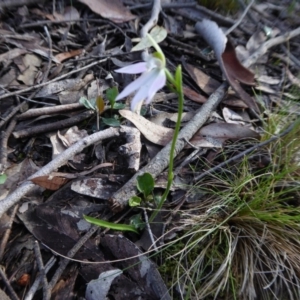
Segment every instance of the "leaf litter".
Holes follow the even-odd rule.
[[[20,297],[27,293],[33,281],[26,286],[18,285],[29,273],[33,280],[37,280],[33,247],[33,239],[39,240],[44,264],[50,263],[52,254],[62,261],[61,255],[72,257],[82,262],[70,262],[59,281],[50,283],[49,293],[58,299],[72,299],[71,293],[90,299],[106,297],[138,299],[136,295],[149,299],[168,299],[185,296],[180,287],[188,286],[186,281],[170,287],[167,274],[160,269],[162,277],[156,268],[164,266],[162,259],[147,256],[144,252],[153,247],[153,239],[158,240],[156,246],[164,246],[164,235],[177,237],[180,232],[179,215],[168,215],[168,208],[189,210],[192,204],[187,186],[204,171],[224,160],[222,154],[234,155],[242,152],[246,144],[259,140],[263,134],[262,123],[274,116],[271,112],[288,105],[293,98],[292,114],[299,112],[299,93],[292,93],[291,86],[299,86],[299,62],[293,58],[299,56],[299,48],[296,39],[289,40],[289,57],[284,51],[285,44],[275,46],[251,65],[243,66],[243,62],[252,57],[263,44],[299,26],[294,16],[300,11],[296,3],[294,13],[283,13],[287,8],[276,3],[253,4],[249,14],[257,23],[245,19],[228,37],[223,33],[239,19],[233,11],[226,17],[221,11],[215,12],[194,3],[189,3],[193,9],[181,3],[161,3],[164,16],[149,32],[162,48],[171,67],[183,63],[184,73],[185,113],[182,126],[192,119],[195,113],[226,79],[231,87],[220,105],[214,109],[222,117],[216,118],[213,113],[176,158],[176,177],[165,210],[159,216],[159,222],[163,222],[167,232],[150,224],[148,229],[144,229],[143,239],[133,233],[99,230],[83,243],[79,252],[72,253],[72,248],[94,229],[82,219],[84,214],[110,221],[129,224],[132,217],[146,219],[145,214],[140,208],[134,208],[123,216],[114,212],[110,204],[111,198],[130,182],[130,178],[166,145],[172,138],[177,115],[177,99],[165,89],[153,99],[153,107],[144,107],[140,116],[128,110],[130,97],[124,101],[128,106],[124,109],[111,107],[105,93],[107,89],[118,86],[120,91],[134,80],[134,76],[118,74],[113,70],[141,60],[141,51],[149,46],[140,34],[152,6],[138,2],[84,0],[64,7],[64,3],[47,3],[42,7],[35,3],[5,8],[5,16],[1,10],[0,33],[0,111],[1,143],[0,167],[9,178],[0,187],[2,201],[12,191],[28,181],[29,176],[96,131],[98,121],[101,132],[111,127],[107,120],[113,120],[120,135],[105,139],[77,154],[72,152],[67,164],[59,166],[59,173],[51,173],[32,179],[37,188],[25,195],[16,219],[9,209],[2,216],[1,221],[10,219],[11,235],[5,243],[6,224],[1,231],[5,253],[1,257],[11,289]],[[72,110],[66,113],[64,105],[78,103],[81,96],[91,102],[101,96],[106,105],[100,116],[92,111],[74,125],[64,126],[63,118],[72,119],[79,111]],[[35,111],[52,105],[63,111],[37,118],[35,114],[26,122],[20,118],[18,113]],[[24,130],[32,131],[34,123],[39,127],[47,123],[51,127],[30,137],[21,138],[9,133]],[[139,145],[127,143],[132,130],[120,130],[118,124],[133,126],[140,132]],[[268,154],[259,153],[250,160],[255,162],[255,170],[262,170],[268,163]],[[166,173],[162,172],[155,182],[154,197],[166,188]],[[105,282],[102,278],[119,269],[124,273]],[[145,206],[151,210],[156,205],[153,198]],[[257,26],[263,14],[265,25]],[[15,130],[8,127],[14,122],[18,123]],[[40,299],[41,292],[37,292],[33,299]],[[228,166],[228,174],[236,171]],[[79,113],[85,113],[86,108],[81,107]],[[51,274],[59,268],[55,265],[52,269]],[[207,192],[200,192],[206,200]],[[278,21],[273,23],[275,14]],[[216,206],[209,211],[214,213]],[[132,46],[139,39],[139,44]]]

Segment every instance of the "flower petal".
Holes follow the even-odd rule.
[[[131,102],[131,110],[134,110],[137,104],[141,101],[145,100],[148,96],[148,92],[150,87],[153,83],[157,75],[157,72],[155,71],[151,71],[153,72],[149,72],[148,80],[142,85],[141,84],[139,89],[133,98]]]
[[[129,84],[117,97],[116,100],[117,101],[129,95],[133,92],[137,90],[147,82],[151,76],[152,72],[145,72],[138,78],[134,81]]]
[[[145,102],[147,104],[149,104],[156,93],[159,90],[166,84],[166,75],[164,70],[160,70],[156,75],[155,78],[150,86],[148,91],[148,95]]]
[[[139,63],[134,64],[118,69],[116,69],[115,72],[120,73],[133,74],[137,74],[142,73],[146,71],[147,71],[147,63],[145,62],[141,62]]]

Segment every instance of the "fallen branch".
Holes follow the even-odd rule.
[[[35,184],[30,181],[30,179],[37,177],[48,175],[52,172],[56,171],[60,167],[65,164],[77,154],[81,152],[85,148],[93,144],[105,139],[118,136],[120,136],[119,129],[114,128],[110,128],[103,131],[95,133],[89,136],[84,138],[75,144],[70,147],[37,172],[31,176],[19,187],[13,192],[0,202],[0,218],[8,209],[19,201],[27,193],[34,188]]]
[[[278,45],[291,39],[299,35],[300,35],[300,27],[297,28],[280,36],[271,39],[267,41],[263,44],[249,57],[243,62],[243,65],[247,67],[251,66],[253,64],[263,55],[272,47]]]

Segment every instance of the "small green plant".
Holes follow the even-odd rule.
[[[120,123],[119,116],[117,115],[112,116],[113,112],[112,114],[113,109],[117,110],[122,109],[126,106],[125,105],[121,103],[117,103],[116,100],[117,95],[118,97],[118,91],[117,87],[113,87],[106,90],[106,99],[109,101],[110,105],[111,113],[111,117],[109,118],[102,117],[101,120],[104,124],[109,126],[116,127],[120,126]],[[100,128],[100,120],[99,115],[103,113],[105,110],[105,103],[103,97],[99,94],[96,98],[90,99],[90,100],[85,97],[81,97],[78,102],[82,104],[88,109],[90,109],[95,111],[97,116],[97,130],[101,129]]]
[[[171,90],[177,93],[179,101],[178,116],[171,146],[167,185],[165,192],[159,199],[155,197],[157,201],[157,206],[149,218],[150,223],[153,221],[161,209],[169,193],[173,180],[173,163],[175,152],[175,146],[180,128],[184,98],[182,84],[182,73],[181,66],[178,66],[174,77],[166,67],[166,59],[161,49],[151,35],[148,34],[147,37],[157,52],[152,55],[148,55],[145,62],[130,65],[114,71],[121,73],[138,74],[143,73],[139,78],[132,82],[118,95],[117,90],[112,89],[106,93],[107,97],[112,107],[115,107],[115,102],[129,95],[134,91],[138,91],[130,103],[133,111],[139,103],[145,100],[147,104],[151,101],[155,93],[166,84],[170,87]],[[154,187],[154,180],[151,174],[146,173],[138,177],[137,184],[137,188],[143,195],[145,200],[149,200]],[[134,206],[139,206],[142,200],[138,196],[134,196],[129,201],[129,205]],[[139,223],[139,228],[144,228]],[[84,101],[81,102],[85,104],[90,105]],[[98,226],[102,226],[99,222]]]

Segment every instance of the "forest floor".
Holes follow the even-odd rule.
[[[71,1],[0,0],[0,261],[0,299],[99,299],[300,299],[300,72],[300,2],[295,0],[274,1],[192,1],[87,0]]]

